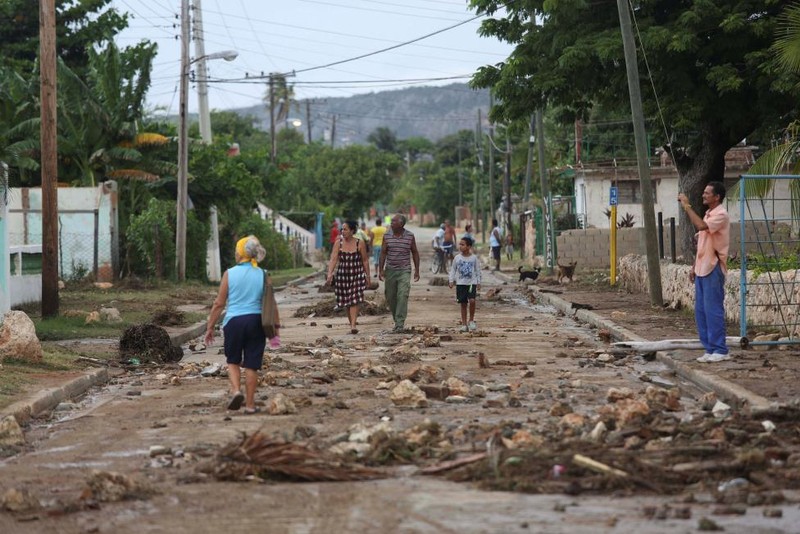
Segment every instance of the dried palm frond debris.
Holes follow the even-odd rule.
[[[146,324],[132,325],[123,332],[119,342],[119,354],[121,362],[148,363],[172,363],[180,361],[184,355],[181,348],[172,345],[169,334],[162,328],[154,324]]]
[[[277,481],[320,482],[325,481],[356,481],[383,478],[387,475],[378,470],[347,464],[321,452],[315,451],[304,445],[272,438],[259,431],[249,435],[244,434],[239,441],[230,443],[222,448],[211,463],[204,466],[202,470],[219,480],[232,481],[242,481],[254,478]]]

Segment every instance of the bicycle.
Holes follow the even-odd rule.
[[[434,251],[434,256],[431,262],[431,271],[433,274],[437,274],[442,271],[442,264],[444,259],[444,255],[442,249],[436,248]]]

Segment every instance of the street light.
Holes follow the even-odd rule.
[[[206,55],[201,55],[193,60],[189,61],[189,3],[185,0],[181,2],[181,61],[179,115],[178,152],[177,201],[176,234],[176,264],[177,278],[179,282],[184,282],[186,278],[186,226],[188,206],[188,122],[187,118],[188,96],[189,66],[195,62],[221,58],[231,61],[239,54],[234,51],[228,51],[218,52]],[[207,73],[203,71],[201,79],[205,83]]]
[[[227,50],[206,55],[198,54],[199,57],[189,63],[198,62],[198,76],[197,81],[200,135],[204,143],[209,144],[212,142],[212,133],[210,119],[210,113],[208,101],[208,85],[207,60],[222,59],[226,61],[232,61],[238,57],[238,52],[234,50]],[[196,50],[201,46],[196,45]]]

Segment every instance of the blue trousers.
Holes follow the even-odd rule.
[[[718,263],[712,272],[707,276],[695,278],[695,318],[700,340],[707,354],[728,354],[728,349],[726,345],[726,334],[724,308],[724,287],[725,277]]]

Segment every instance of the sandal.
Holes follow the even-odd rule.
[[[358,329],[354,328],[351,328],[351,334],[356,335],[354,334],[358,334]]]
[[[244,395],[240,392],[236,392],[231,398],[227,406],[227,410],[239,410],[244,401]]]
[[[260,413],[261,409],[259,407],[258,407],[251,408],[245,408],[243,412],[245,416],[246,415],[251,415],[255,414]]]

